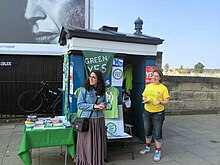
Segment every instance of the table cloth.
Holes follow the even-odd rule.
[[[18,155],[25,165],[30,165],[32,164],[31,155],[30,149],[44,147],[61,146],[65,146],[67,147],[67,151],[69,152],[72,158],[74,158],[75,154],[75,145],[74,132],[72,128],[61,128],[49,129],[45,129],[33,130],[35,129],[28,130],[27,131],[25,127],[24,131],[20,148]]]

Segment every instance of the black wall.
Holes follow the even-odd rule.
[[[20,94],[24,91],[29,89],[38,90],[41,86],[40,81],[48,81],[49,85],[52,90],[57,91],[57,87],[62,87],[62,67],[63,59],[59,56],[36,56],[6,55],[0,55],[0,117],[10,117],[22,115],[27,115],[19,109],[17,105],[17,99]]]

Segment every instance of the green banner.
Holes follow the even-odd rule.
[[[68,117],[69,114],[69,104],[68,100],[69,92],[68,93],[69,89],[68,83],[69,81],[69,57],[67,53],[64,54],[63,70],[63,91],[64,89],[63,98],[64,96],[63,105],[63,115],[67,116],[68,119],[69,115]]]
[[[106,52],[87,51],[86,51],[83,51],[84,65],[85,66],[86,76],[88,77],[90,72],[93,70],[98,70],[102,71],[103,75],[103,77],[111,77],[112,66],[114,55],[114,53]]]

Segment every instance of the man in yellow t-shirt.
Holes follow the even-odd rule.
[[[150,146],[152,138],[152,133],[154,133],[154,136],[156,147],[154,158],[155,161],[159,161],[161,159],[162,133],[162,128],[164,119],[165,111],[164,113],[165,106],[169,101],[169,94],[168,90],[166,86],[162,84],[162,79],[163,75],[161,71],[159,70],[155,70],[152,74],[152,83],[146,86],[144,91],[142,94],[145,111],[143,115],[144,119],[144,123],[146,136],[146,147],[139,152],[141,154],[145,154],[149,152],[150,152]]]

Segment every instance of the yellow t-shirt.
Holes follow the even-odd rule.
[[[160,104],[154,106],[152,103],[152,102],[159,101],[163,101],[165,99],[170,97],[169,94],[167,87],[165,86],[161,83],[159,85],[155,85],[151,83],[152,84],[146,85],[145,89],[142,94],[142,96],[146,97],[149,102],[147,103],[145,103],[144,107],[146,111],[151,112],[160,112],[164,110],[164,105]]]

